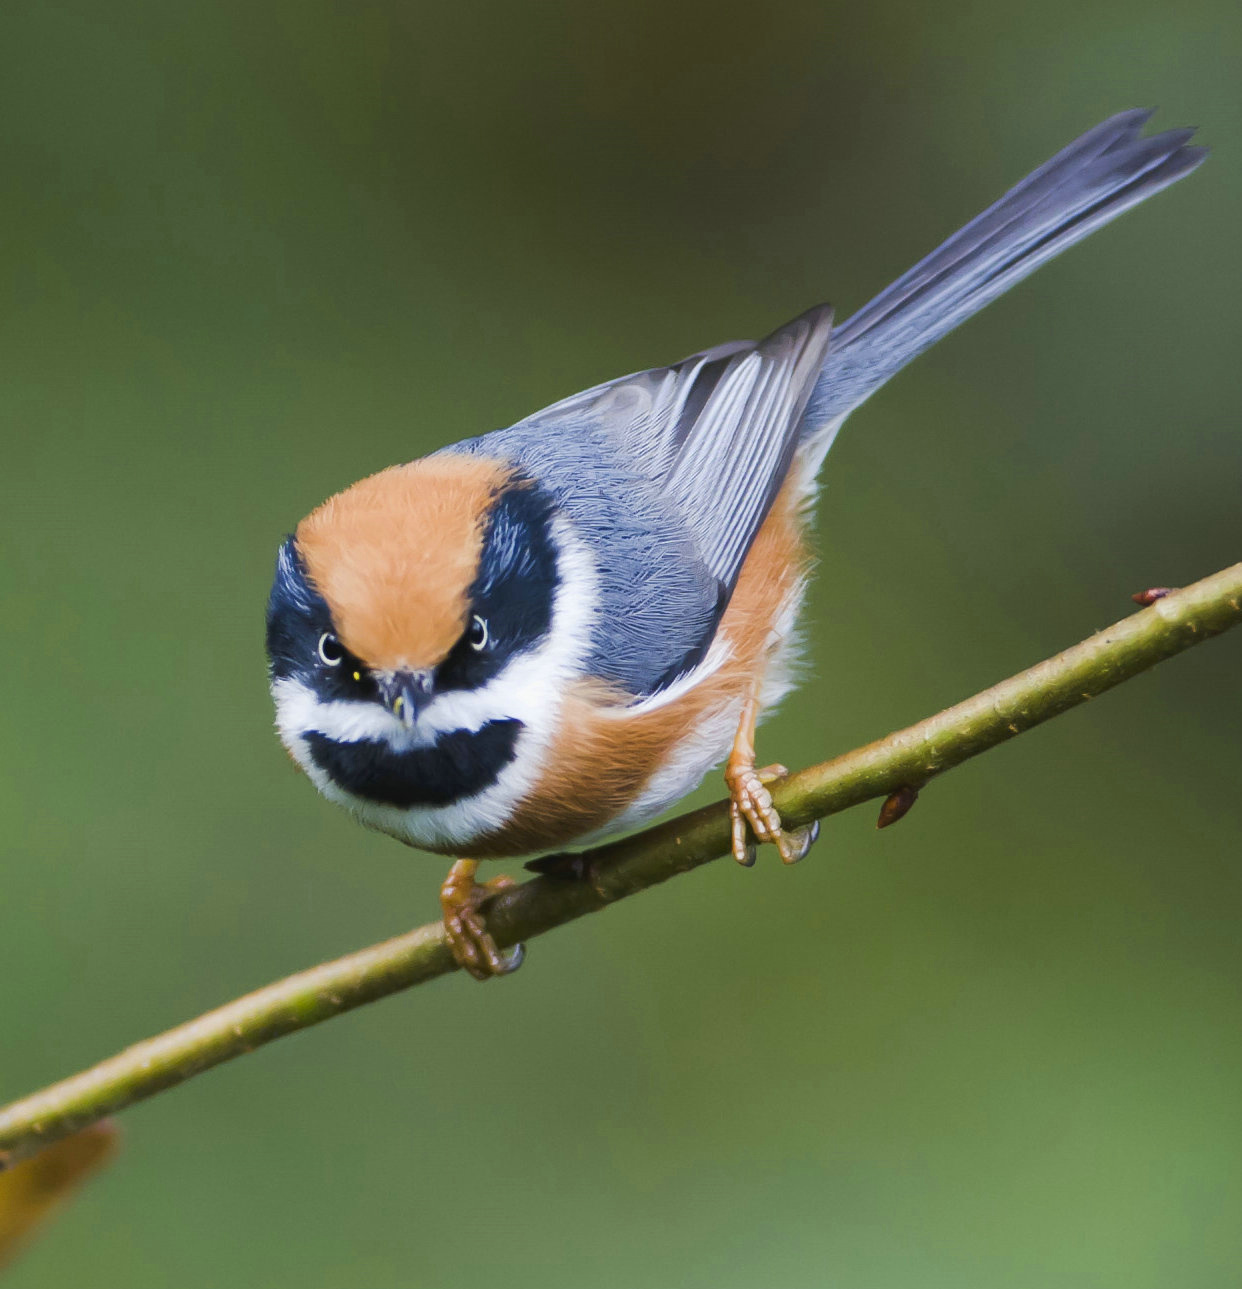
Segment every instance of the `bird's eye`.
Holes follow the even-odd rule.
[[[480,653],[487,645],[490,638],[488,625],[485,619],[476,614],[472,618],[467,634],[467,641],[471,649]]]
[[[319,639],[317,649],[318,655],[322,662],[328,666],[335,667],[340,664],[344,656],[342,648],[334,635],[330,633],[324,633]]]

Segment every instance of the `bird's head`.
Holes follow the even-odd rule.
[[[323,790],[351,805],[354,798],[397,807],[446,804],[486,787],[511,758],[522,723],[515,665],[539,651],[550,632],[558,577],[552,503],[542,490],[497,461],[462,453],[445,453],[381,471],[328,500],[304,519],[280,548],[267,614],[267,644],[278,725],[287,748]]]

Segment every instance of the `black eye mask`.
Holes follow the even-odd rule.
[[[470,589],[471,624],[436,673],[436,690],[475,689],[500,672],[514,655],[537,645],[549,631],[558,579],[555,547],[551,533],[552,502],[546,493],[521,479],[512,482],[496,499],[490,511],[476,578]],[[482,649],[473,647],[471,630],[475,614],[486,623],[486,643]]]

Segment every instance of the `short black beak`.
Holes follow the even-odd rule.
[[[378,687],[383,703],[402,723],[407,729],[411,728],[420,713],[426,706],[432,694],[432,682],[431,673],[427,671],[398,671],[378,678]]]

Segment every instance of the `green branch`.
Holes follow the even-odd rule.
[[[1168,596],[1064,652],[910,728],[792,776],[773,786],[774,801],[789,826],[806,824],[871,799],[885,797],[881,826],[900,818],[927,780],[1109,689],[1161,661],[1242,622],[1242,562]],[[102,1063],[0,1110],[0,1167],[8,1166],[108,1115],[277,1038],[456,969],[438,922],[284,979],[124,1051]],[[526,940],[729,853],[728,808],[720,802],[615,843],[588,851],[563,867],[581,880],[549,873],[499,894],[485,906],[488,925],[501,947]]]

